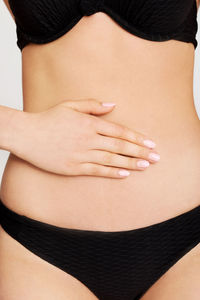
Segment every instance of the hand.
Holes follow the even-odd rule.
[[[144,140],[150,140],[146,136],[133,130],[112,122],[104,120],[94,115],[100,115],[111,112],[115,106],[103,106],[101,102],[94,99],[88,99],[86,100],[64,101],[42,112],[36,113],[25,112],[26,116],[25,127],[22,132],[18,134],[17,141],[12,152],[17,156],[42,169],[56,174],[73,176],[76,175],[85,175],[100,176],[116,178],[123,178],[129,176],[124,169],[137,170],[144,170],[146,167],[139,167],[136,163],[146,160],[147,164],[154,161],[149,158],[149,154],[157,151],[152,151],[153,146],[144,146]],[[120,173],[119,171],[125,171]]]

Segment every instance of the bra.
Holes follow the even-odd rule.
[[[43,44],[55,40],[63,35],[76,25],[83,16],[88,16],[102,11],[108,15],[123,28],[127,31],[141,38],[153,41],[164,41],[172,39],[193,43],[195,49],[198,43],[196,39],[196,34],[198,29],[197,18],[197,5],[196,0],[9,0],[9,4],[14,16],[16,25],[17,43],[18,47],[22,50],[29,43]]]

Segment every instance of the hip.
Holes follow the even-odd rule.
[[[170,126],[157,126],[158,130],[150,126],[145,133],[154,132],[154,140],[161,158],[157,164],[151,164],[145,171],[136,171],[132,170],[130,175],[124,179],[118,179],[90,176],[64,176],[46,172],[11,154],[10,155],[5,168],[2,180],[0,195],[3,202],[17,212],[42,221],[60,226],[87,229],[108,230],[123,230],[146,226],[172,217],[190,209],[200,204],[200,191],[199,187],[200,177],[200,122],[195,119],[192,123],[185,123],[183,132],[178,125]],[[129,122],[129,127],[134,127]]]

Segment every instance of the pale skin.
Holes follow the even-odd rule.
[[[199,182],[200,124],[193,106],[192,98],[193,45],[171,40],[164,43],[155,43],[137,38],[125,32],[103,13],[98,13],[92,16],[85,17],[71,32],[54,42],[44,45],[29,45],[22,51],[24,111],[6,110],[1,122],[9,124],[10,130],[0,136],[1,148],[12,152],[4,174],[0,194],[5,203],[16,211],[59,226],[106,230],[120,230],[141,227],[167,219],[192,208],[200,203]],[[49,299],[92,300],[98,299],[78,280],[47,263],[31,253],[0,229],[0,300],[22,300]],[[198,281],[200,277],[200,248],[198,244],[153,285],[141,300],[197,300],[200,293]],[[151,164],[144,170],[136,168],[136,161],[144,159]],[[161,155],[160,161],[154,163],[148,156],[152,151]],[[152,140],[157,144],[155,149],[144,146],[143,140]],[[123,178],[116,172],[122,168],[131,172],[130,176]],[[116,102],[116,107],[102,107],[101,102]]]

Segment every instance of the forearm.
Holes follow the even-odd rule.
[[[24,124],[25,118],[25,112],[5,106],[0,106],[0,149],[6,150],[10,152],[13,152],[18,141],[18,139],[20,135],[23,131],[25,127],[25,122]]]

